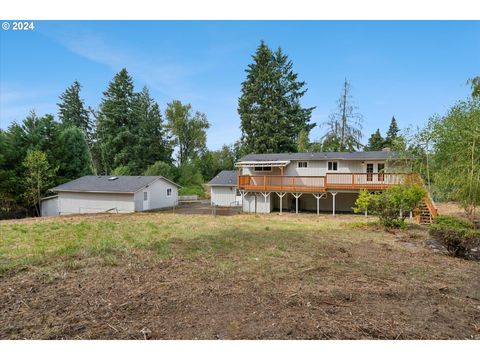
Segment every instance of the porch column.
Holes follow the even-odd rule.
[[[275,193],[279,196],[280,202],[280,214],[282,214],[283,209],[282,209],[283,207],[282,202],[283,198],[286,194],[286,192],[277,192]]]
[[[296,201],[296,214],[298,214],[298,198],[303,194],[301,193],[293,193],[291,194],[295,197]]]
[[[332,215],[335,216],[336,204],[336,198],[337,192],[331,192],[332,196],[332,202],[333,208]]]
[[[319,215],[319,201],[320,199],[325,197],[326,195],[326,193],[312,193],[312,195],[316,198],[317,202],[317,215]]]
[[[243,208],[244,198],[247,193],[246,191],[242,190],[240,190],[241,198],[241,202],[242,210],[243,212]]]
[[[265,213],[267,213],[267,197],[272,193],[270,192],[261,192],[261,193],[264,197]]]

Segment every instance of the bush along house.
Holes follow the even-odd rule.
[[[306,153],[258,154],[248,155],[242,158],[236,163],[237,171],[237,188],[240,194],[244,212],[269,213],[276,210],[280,212],[287,211],[303,211],[330,212],[334,215],[338,212],[351,212],[359,193],[363,189],[370,191],[381,191],[394,184],[401,184],[408,179],[424,184],[417,174],[403,172],[394,169],[400,169],[407,159],[400,159],[398,153],[391,151],[372,151],[370,152],[328,152]],[[431,198],[427,195],[420,210],[422,222],[431,222],[436,213],[435,207]]]

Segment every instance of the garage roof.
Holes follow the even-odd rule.
[[[73,192],[91,192],[114,193],[134,193],[159,179],[163,179],[178,187],[180,186],[172,181],[161,176],[83,176],[83,177],[55,187],[49,190],[56,192],[66,191]]]
[[[236,186],[237,184],[237,172],[234,170],[223,170],[212,179],[209,183],[210,186]]]

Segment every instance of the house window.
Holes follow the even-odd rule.
[[[329,161],[328,164],[328,170],[331,171],[337,171],[338,169],[338,163],[335,161]]]
[[[367,163],[366,165],[367,181],[372,181],[373,179],[373,174],[374,164],[372,163]]]
[[[270,172],[272,171],[271,166],[258,166],[254,167],[254,169],[256,172]]]
[[[308,166],[308,162],[304,161],[301,161],[297,162],[297,167],[300,168],[307,168]]]
[[[143,197],[144,201],[147,201],[148,199],[148,192],[143,192]]]
[[[171,188],[167,188],[166,193],[167,193],[167,197],[170,197],[172,194],[172,189]]]
[[[378,181],[384,181],[384,176],[385,164],[381,163],[378,163],[377,166],[378,177]]]

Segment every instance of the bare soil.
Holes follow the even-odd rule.
[[[427,236],[424,228],[414,226],[409,231],[390,233],[368,226],[350,229],[344,225],[360,217],[339,217],[336,231],[329,227],[291,240],[285,249],[270,243],[266,248],[255,244],[248,248],[248,232],[237,236],[247,239],[242,249],[207,253],[203,256],[177,255],[155,261],[150,251],[133,249],[116,264],[109,266],[86,257],[78,267],[29,268],[0,276],[0,339],[326,339],[480,339],[480,264],[435,253],[423,245]],[[269,226],[262,234],[275,231],[277,215],[247,218]],[[212,226],[228,225],[229,217],[221,223],[211,217],[199,216],[198,223],[205,222]],[[295,215],[283,215],[281,223],[297,221]],[[147,218],[158,219],[162,214],[138,215],[143,222]],[[185,245],[180,239],[172,244],[176,250]],[[106,217],[90,216],[90,221],[104,221]],[[300,221],[307,223],[317,218],[308,216]],[[137,214],[124,219],[136,221]],[[374,240],[373,235],[380,236],[382,240]]]

